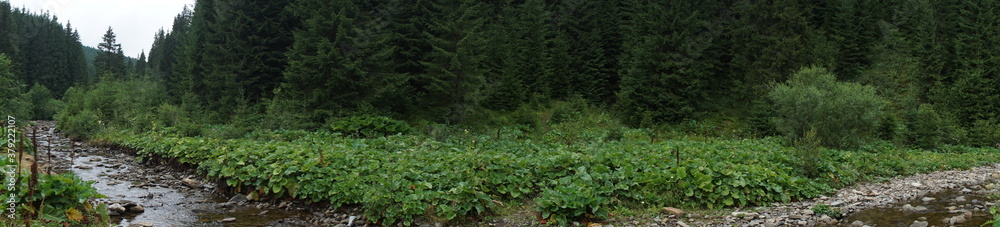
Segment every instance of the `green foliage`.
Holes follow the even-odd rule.
[[[537,208],[541,213],[542,218],[554,220],[553,222],[564,226],[571,222],[570,220],[588,216],[588,218],[606,219],[610,210],[611,196],[615,188],[601,185],[602,181],[606,181],[611,179],[594,179],[595,177],[588,173],[586,166],[582,166],[573,170],[575,175],[559,178],[557,186],[543,190],[535,202],[538,206]],[[605,174],[598,174],[597,177],[608,176]]]
[[[621,80],[618,104],[622,111],[625,123],[634,126],[647,126],[666,121],[678,121],[692,117],[697,109],[696,103],[704,99],[708,94],[708,88],[711,80],[718,76],[713,70],[719,65],[718,61],[721,31],[718,26],[716,14],[721,12],[722,6],[716,2],[704,1],[674,1],[667,3],[656,1],[632,1],[630,9],[632,20],[626,23],[623,48]]]
[[[160,120],[159,117],[170,118],[172,114],[162,114],[158,107],[166,100],[162,85],[148,80],[135,79],[124,81],[103,81],[96,84],[89,90],[74,88],[69,89],[64,97],[66,105],[55,117],[58,121],[57,126],[71,136],[82,138],[88,138],[95,132],[101,130],[105,127],[113,127],[123,129],[133,129],[140,131],[161,128],[163,122],[172,120],[170,119]],[[172,113],[178,115],[185,116],[185,114]]]
[[[405,122],[382,116],[364,115],[360,116],[355,116],[342,118],[332,121],[328,126],[330,131],[357,138],[372,138],[400,134],[405,134],[414,130]]]
[[[6,115],[18,117],[27,117],[29,113],[29,106],[20,99],[12,98],[15,97],[19,97],[22,92],[23,86],[16,78],[14,74],[14,69],[10,60],[6,55],[7,54],[0,53],[0,97],[4,97],[0,102],[0,108],[2,108]]]
[[[116,42],[116,36],[111,27],[110,26],[102,38],[103,42],[98,45],[100,51],[97,56],[93,58],[93,63],[96,75],[100,80],[124,80],[125,78],[127,69],[126,64],[126,59],[122,51],[121,44]]]
[[[974,146],[988,147],[995,146],[1000,143],[1000,124],[998,124],[996,120],[978,120],[973,123],[972,127],[968,131],[969,145]]]
[[[807,132],[814,130],[821,145],[832,147],[857,147],[866,142],[873,140],[880,121],[884,118],[883,108],[886,104],[885,100],[877,95],[872,87],[846,82],[837,82],[835,76],[823,68],[818,67],[804,68],[794,75],[785,83],[779,84],[772,89],[768,96],[773,101],[775,110],[777,114],[775,121],[776,128],[791,140],[797,140],[805,136]]]
[[[833,208],[828,205],[824,204],[817,204],[813,206],[812,211],[813,211],[815,215],[819,216],[826,215],[832,218],[837,219],[842,218],[843,214],[839,208]]]
[[[993,217],[992,219],[984,223],[982,226],[987,226],[1000,227],[1000,206],[994,206],[989,208],[989,213],[994,216]]]
[[[95,226],[108,225],[107,210],[104,206],[96,207],[88,200],[107,197],[98,193],[96,189],[92,187],[93,181],[84,181],[72,173],[67,173],[55,175],[37,174],[37,184],[32,188],[25,182],[29,182],[33,174],[26,170],[17,169],[18,165],[15,159],[6,158],[0,159],[0,169],[4,172],[14,172],[13,176],[22,183],[17,185],[14,191],[7,191],[8,187],[0,188],[0,200],[7,201],[9,200],[18,205],[17,209],[20,216],[13,220],[3,219],[7,221],[22,222],[26,219],[35,219],[30,222],[44,226],[62,226],[69,225],[78,226],[82,225]],[[33,150],[32,145],[22,134],[18,132],[18,139],[27,150]],[[4,182],[14,182],[16,179],[7,179],[10,175],[4,174],[0,179]],[[8,147],[7,139],[0,142],[0,147]],[[11,194],[17,198],[10,198]]]
[[[17,198],[16,203],[21,205],[18,209],[25,215],[30,215],[38,219],[40,223],[82,225],[90,224],[107,223],[107,209],[102,207],[95,207],[87,201],[94,198],[105,198],[105,196],[98,193],[96,189],[91,186],[94,182],[90,181],[84,181],[71,173],[55,175],[49,175],[43,174],[38,176],[38,183],[35,187],[33,195],[28,195],[28,187],[22,183],[22,187],[17,189]],[[21,182],[28,182],[30,174],[23,172],[19,175]],[[0,199],[7,201],[10,193],[5,192],[0,195]]]
[[[316,202],[325,201],[333,205],[360,204],[370,216],[385,223],[408,223],[419,216],[446,222],[460,216],[482,214],[497,205],[494,201],[534,198],[547,217],[562,222],[577,218],[603,218],[616,203],[637,202],[677,206],[705,206],[710,207],[745,206],[815,196],[830,188],[797,175],[785,165],[794,162],[779,140],[749,141],[731,140],[712,142],[678,140],[652,144],[642,140],[604,142],[603,134],[580,133],[576,143],[562,143],[565,133],[555,129],[540,138],[543,143],[513,139],[518,130],[501,130],[499,135],[466,135],[438,141],[428,138],[402,135],[364,139],[344,138],[321,132],[283,131],[249,133],[247,138],[219,139],[208,137],[179,137],[155,132],[133,133],[126,131],[107,131],[100,139],[142,149],[139,154],[172,157],[183,163],[198,164],[201,171],[234,187],[249,188],[271,198],[294,197]],[[675,166],[676,159],[672,149],[681,149],[681,166]],[[626,135],[635,134],[633,129],[623,129]]]
[[[944,144],[959,144],[965,140],[967,132],[956,124],[948,115],[941,114],[936,110],[934,106],[927,104],[921,104],[909,117],[907,136],[909,141],[918,147],[927,149],[936,148]]]
[[[51,120],[58,111],[62,104],[60,101],[54,99],[50,90],[43,85],[39,84],[35,84],[28,92],[23,95],[24,99],[31,104],[31,120]]]

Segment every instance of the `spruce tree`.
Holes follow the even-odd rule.
[[[144,49],[140,54],[140,55],[135,64],[134,69],[135,74],[140,77],[144,77],[148,75],[147,66],[146,55]]]
[[[10,3],[6,1],[0,1],[0,52],[9,56],[15,54],[14,51],[13,35],[16,34],[14,29],[13,18],[12,19],[13,14]]]
[[[126,69],[125,59],[121,49],[121,44],[116,43],[116,37],[111,27],[110,26],[106,33],[102,38],[103,42],[98,45],[99,52],[97,56],[94,57],[93,63],[97,77],[101,79],[101,80],[108,79],[116,80],[123,79],[127,70]]]
[[[714,69],[719,66],[719,54],[713,48],[717,43],[721,34],[721,28],[714,23],[716,13],[720,12],[722,7],[716,4],[705,2],[675,1],[667,3],[642,0],[629,1],[628,20],[625,30],[624,54],[621,60],[622,68],[622,78],[618,104],[623,112],[627,114],[625,122],[632,125],[645,125],[658,122],[682,120],[691,117],[697,108],[696,104],[706,96],[708,83],[715,74]]]
[[[427,113],[439,120],[455,123],[461,122],[479,107],[480,102],[483,98],[481,92],[484,82],[484,68],[481,63],[484,57],[483,48],[486,40],[481,30],[484,23],[484,12],[480,1],[464,0],[428,0],[419,2],[424,9],[427,16],[426,38],[433,49],[421,62],[427,69],[426,73],[416,78],[418,85],[417,91],[424,94],[419,101]]]

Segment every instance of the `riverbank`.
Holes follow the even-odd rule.
[[[835,194],[791,203],[776,203],[769,206],[711,211],[696,211],[681,218],[673,215],[662,214],[652,218],[650,222],[620,223],[626,226],[815,226],[884,226],[887,222],[896,226],[903,222],[915,226],[978,226],[990,218],[988,208],[997,205],[984,197],[999,193],[1000,164],[993,163],[965,170],[950,170],[892,178],[884,182],[864,183],[840,189]],[[844,215],[844,219],[839,219],[815,212],[813,208],[818,205],[826,205]],[[869,214],[865,211],[876,211]]]

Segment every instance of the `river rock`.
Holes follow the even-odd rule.
[[[235,222],[236,220],[236,218],[234,217],[228,217],[223,219],[222,218],[221,222]]]
[[[926,227],[928,226],[928,222],[924,221],[913,221],[915,222],[911,224],[910,227]]]
[[[94,158],[89,159],[89,161],[94,162],[98,162],[102,160],[103,159],[99,158],[96,157]]]
[[[936,200],[936,198],[930,197],[923,197],[921,200],[925,202],[928,202]]]
[[[129,225],[129,227],[152,227],[155,225],[151,222],[137,222]]]
[[[860,221],[861,220],[857,220],[853,222],[852,222],[850,226],[855,227],[862,227],[864,226],[864,222]]]
[[[916,206],[918,207],[914,207],[914,211],[919,212],[927,211],[929,209],[923,206]]]
[[[822,223],[830,223],[834,220],[832,218],[827,215],[821,215],[823,216],[819,218],[819,222]]]
[[[199,181],[188,178],[185,178],[181,180],[183,184],[189,187],[194,188],[196,189],[201,187],[201,183]]]
[[[964,215],[953,216],[955,217],[944,218],[942,221],[943,224],[948,225],[954,225],[961,224],[967,221],[967,220]]]
[[[137,206],[133,206],[129,208],[128,207],[128,211],[134,213],[143,213],[145,211],[144,207],[143,207],[139,205],[135,205]]]
[[[110,205],[106,208],[108,208],[109,212],[112,211],[116,212],[120,214],[125,212],[126,210],[126,208],[120,204],[119,203],[115,203]]]
[[[801,220],[796,223],[796,224],[800,226],[804,226],[808,225],[808,222],[803,220]]]
[[[915,211],[913,206],[909,204],[906,204],[902,206],[901,209],[905,211]]]
[[[967,201],[965,197],[963,196],[959,196],[954,199],[957,202],[963,202]]]
[[[804,210],[803,213],[806,215],[814,215],[814,211],[807,209],[808,210]]]
[[[665,207],[662,209],[666,212],[670,213],[679,217],[680,217],[687,213],[686,212],[680,209],[672,207]]]
[[[835,201],[831,203],[830,206],[839,206],[845,203],[842,201]]]
[[[91,169],[94,167],[88,166],[77,166],[78,169]]]

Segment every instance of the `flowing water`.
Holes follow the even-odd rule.
[[[916,221],[926,221],[931,226],[980,226],[991,218],[990,214],[984,210],[989,208],[985,204],[990,203],[988,196],[958,189],[949,189],[940,192],[928,194],[923,197],[897,203],[887,207],[867,209],[847,216],[842,223],[851,223],[855,221],[861,221],[868,225],[893,227],[895,226],[908,227]],[[958,216],[963,216],[964,222],[953,225],[946,224],[943,220],[952,218]],[[908,203],[912,207],[922,207],[927,209],[916,208],[904,209]],[[929,201],[924,201],[924,198],[935,198]]]

